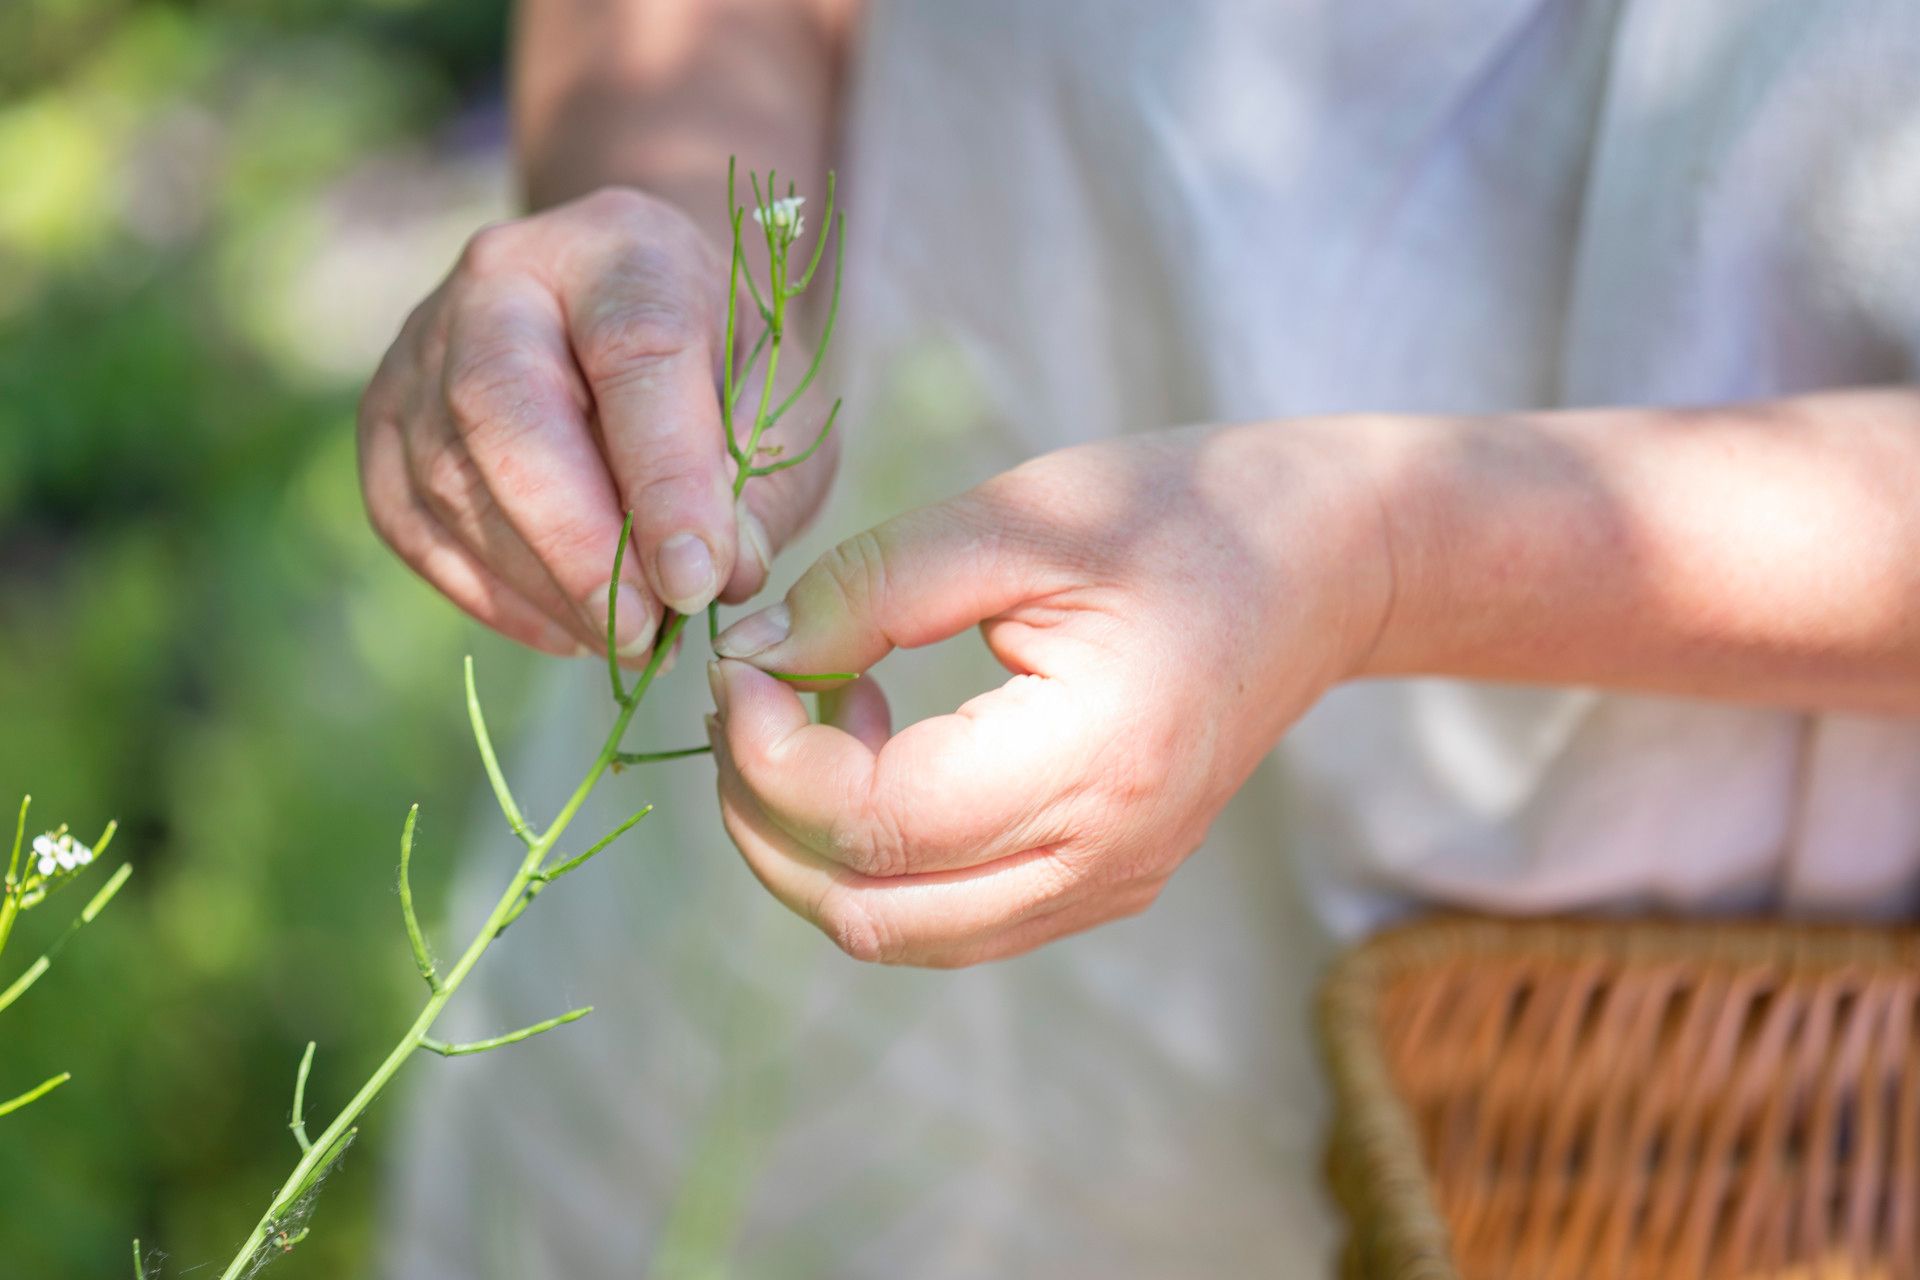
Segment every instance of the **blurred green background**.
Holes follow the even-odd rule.
[[[0,1275],[28,1280],[126,1275],[133,1234],[167,1252],[166,1275],[228,1257],[296,1155],[286,1125],[294,1066],[308,1037],[322,1044],[314,1104],[323,1110],[390,1039],[418,999],[393,890],[397,831],[414,799],[451,831],[477,777],[459,703],[459,654],[477,653],[499,732],[511,732],[528,660],[484,636],[400,569],[365,527],[354,477],[352,419],[358,389],[406,310],[445,269],[468,230],[509,208],[498,82],[505,0],[0,0],[0,726],[0,808],[31,790],[36,830],[65,819],[87,839],[111,816],[123,824],[114,852],[138,867],[129,888],[0,1024],[0,1097],[68,1068],[74,1082],[0,1125]],[[387,1114],[381,1113],[321,1204],[313,1241],[273,1270],[285,1278],[357,1276],[369,1255]],[[0,968],[9,981],[86,900],[80,887],[26,917]],[[437,912],[452,858],[444,837],[415,859],[428,909]]]

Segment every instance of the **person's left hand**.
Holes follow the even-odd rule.
[[[712,673],[718,715],[710,721],[725,824],[758,878],[857,959],[946,967],[1006,956],[1145,908],[1281,733],[1324,689],[1360,666],[1383,624],[1391,594],[1377,495],[1364,462],[1367,421],[1355,419],[1169,432],[1048,454],[957,498],[897,518],[848,540],[809,569],[782,603],[740,621],[722,635]],[[976,624],[1013,679],[957,709],[890,735],[886,702],[871,677],[820,690],[823,723],[813,724],[794,687],[765,673],[863,672],[893,648],[932,644]]]

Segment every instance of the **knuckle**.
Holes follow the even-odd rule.
[[[683,354],[700,341],[700,327],[687,308],[668,296],[657,296],[637,301],[628,301],[591,319],[579,339],[580,356],[587,375],[595,380],[640,374]]]
[[[885,931],[873,913],[866,909],[853,894],[837,888],[828,892],[822,899],[817,910],[819,926],[843,953],[855,960],[869,964],[885,963],[891,958],[892,948]]]
[[[698,455],[678,448],[663,449],[648,460],[646,476],[633,485],[627,498],[636,513],[636,520],[655,527],[661,522],[677,526],[684,515],[685,508],[719,492],[714,468]]]
[[[605,581],[608,561],[619,531],[617,519],[610,528],[592,517],[580,516],[553,520],[533,531],[529,541],[534,552],[551,570],[558,580],[578,590],[597,578],[602,585]]]
[[[515,353],[496,353],[484,358],[469,360],[448,369],[444,389],[445,406],[459,432],[464,436],[503,427],[517,427],[526,421],[533,407],[546,394],[547,371],[539,362]]]
[[[422,497],[430,507],[443,515],[469,511],[490,498],[486,481],[469,452],[455,440],[438,445],[425,455],[416,471],[416,481]]]
[[[911,868],[904,834],[888,806],[871,802],[849,820],[836,822],[827,835],[834,860],[863,876],[879,879],[903,875]]]
[[[885,549],[879,537],[873,530],[865,530],[842,541],[821,559],[820,568],[848,611],[857,616],[870,616],[880,613],[885,591],[886,575]]]
[[[457,270],[466,275],[482,277],[498,274],[518,262],[521,238],[517,222],[506,221],[485,225],[468,238],[460,256]]]
[[[651,212],[652,199],[631,187],[607,184],[580,198],[576,207],[583,213],[594,217],[624,220]]]

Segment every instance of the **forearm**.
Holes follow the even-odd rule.
[[[521,0],[517,10],[512,64],[515,147],[527,197],[534,207],[547,207],[609,184],[633,185],[680,205],[721,244],[728,242],[723,195],[714,175],[724,172],[729,155],[737,155],[743,170],[775,168],[810,194],[822,191],[835,128],[840,73],[856,6],[853,0]]]
[[[1773,704],[1920,713],[1920,390],[1891,388],[1695,410],[1595,410],[1482,419],[1385,421],[1371,431],[1393,600],[1363,673],[1380,675],[1426,673],[1508,681],[1605,686]]]

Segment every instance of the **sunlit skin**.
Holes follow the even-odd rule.
[[[738,622],[720,639],[714,735],[727,828],[766,887],[860,959],[946,966],[1005,956],[1143,908],[1288,725],[1335,681],[1418,673],[1602,686],[1802,707],[1920,714],[1920,391],[1885,389],[1682,413],[1630,410],[1469,419],[1360,417],[1159,432],[1047,455],[956,498],[860,533],[807,570],[781,606]],[[865,670],[893,648],[933,643],[977,625],[1013,680],[956,711],[889,735],[884,699],[871,677],[822,699],[826,723],[813,725],[793,688],[757,670]]]
[[[1338,681],[1406,673],[1628,689],[1773,705],[1920,715],[1920,391],[1894,387],[1689,411],[1626,409],[1471,418],[1387,415],[1174,429],[1049,454],[962,495],[855,536],[804,574],[779,612],[748,617],[722,637],[711,726],[726,826],[767,888],[862,960],[953,966],[1009,955],[1144,908],[1285,729]],[[819,190],[848,6],[766,2],[734,6],[541,0],[523,7],[518,63],[521,157],[537,202],[572,202],[488,233],[414,318],[368,393],[361,440],[373,521],[415,568],[483,622],[553,653],[594,646],[591,614],[624,503],[635,509],[633,622],[622,612],[621,647],[643,652],[664,600],[686,604],[660,571],[665,541],[690,528],[708,542],[728,601],[758,590],[766,570],[719,495],[728,475],[711,375],[724,290],[712,184],[732,149]],[[1013,678],[950,714],[893,732],[875,680],[824,689],[817,725],[794,687],[762,672],[864,671],[894,647],[933,643],[978,625]],[[833,468],[825,456],[793,471],[754,508],[772,552],[809,518]]]
[[[742,171],[774,169],[811,195],[816,230],[829,160],[829,124],[851,8],[844,0],[711,0],[614,4],[584,0],[527,0],[516,13],[514,123],[524,182],[536,213],[478,232],[444,282],[411,314],[363,398],[359,426],[362,483],[373,526],[409,565],[473,617],[529,646],[558,655],[602,651],[608,563],[626,508],[636,515],[615,641],[631,666],[643,664],[667,605],[695,614],[715,598],[742,602],[763,586],[770,557],[813,516],[833,472],[834,436],[812,463],[758,481],[736,511],[716,394],[724,337],[727,225],[722,178],[734,154]],[[830,399],[817,389],[766,438],[769,446],[803,448],[822,425]],[[783,362],[806,367],[805,336],[794,332]]]

